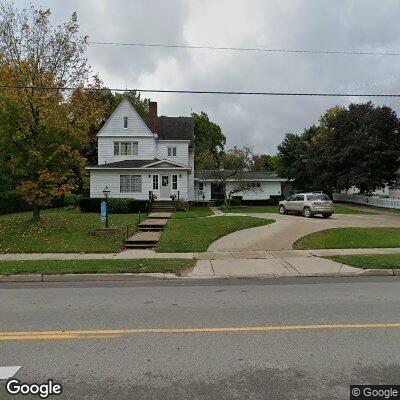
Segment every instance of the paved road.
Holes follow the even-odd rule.
[[[287,250],[291,249],[294,242],[304,236],[322,230],[340,227],[400,227],[400,215],[393,214],[378,214],[346,215],[334,214],[331,218],[327,219],[318,216],[313,218],[307,218],[297,215],[262,214],[250,213],[249,216],[254,216],[276,220],[273,224],[234,232],[219,239],[214,242],[209,246],[208,251],[219,252],[234,251],[236,252],[258,250]]]
[[[53,378],[64,385],[64,394],[59,398],[72,399],[271,399],[347,399],[349,383],[400,383],[400,277],[364,277],[360,278],[285,278],[277,280],[239,280],[167,282],[0,284],[1,330],[0,339],[0,366],[23,366],[14,377],[26,382],[44,381]],[[18,334],[6,337],[5,332],[29,332],[27,339]],[[39,331],[58,331],[44,338],[37,335]],[[0,399],[17,398],[6,395],[1,381]],[[170,328],[172,331],[155,331],[160,328]],[[385,327],[373,324],[391,324]]]

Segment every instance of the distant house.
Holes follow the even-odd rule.
[[[400,199],[400,183],[398,183],[389,187],[389,197],[392,198]]]
[[[207,171],[198,172],[194,171],[194,127],[192,117],[157,117],[157,103],[150,102],[150,117],[145,119],[141,118],[129,101],[124,99],[109,118],[97,134],[98,146],[98,164],[86,168],[90,173],[90,197],[98,198],[103,197],[103,191],[107,185],[110,192],[109,196],[115,198],[128,198],[144,200],[154,197],[158,200],[169,200],[172,194],[183,200],[192,201],[202,201],[203,197],[207,201],[220,199],[223,192],[220,184],[207,175]],[[260,190],[234,194],[250,200],[266,200],[272,195],[280,195],[282,191],[282,183],[287,180],[266,172],[249,172],[245,175],[246,180],[259,182]],[[233,178],[227,181],[227,191],[236,182]]]

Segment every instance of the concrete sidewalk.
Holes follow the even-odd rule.
[[[185,271],[183,278],[224,278],[255,277],[264,278],[294,276],[347,276],[370,275],[400,275],[400,270],[384,269],[364,270],[322,258],[324,256],[354,254],[393,254],[400,253],[400,248],[374,248],[370,249],[335,249],[313,250],[287,250],[265,251],[184,253],[157,253],[152,250],[126,250],[120,253],[90,254],[68,253],[26,254],[0,254],[0,261],[25,260],[62,260],[125,259],[152,258],[197,258],[197,263],[193,269]],[[168,274],[94,274],[72,275],[68,274],[54,276],[30,275],[0,276],[0,281],[46,281],[131,280],[152,278],[161,279],[181,279],[174,275]]]
[[[129,259],[152,258],[195,258],[199,260],[221,260],[244,259],[258,259],[304,257],[319,257],[337,255],[364,254],[391,254],[400,253],[400,248],[364,248],[360,249],[332,249],[310,250],[272,250],[266,251],[262,250],[246,251],[217,251],[178,253],[157,253],[156,251],[143,249],[125,250],[118,253],[4,253],[0,254],[0,261],[37,260],[79,260],[102,259]]]

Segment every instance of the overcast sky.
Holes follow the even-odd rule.
[[[73,11],[77,11],[82,33],[89,35],[91,41],[137,42],[218,46],[400,52],[400,2],[396,0],[160,0],[76,0],[65,1],[43,0],[32,3],[51,8],[55,24],[65,20]],[[88,58],[94,71],[99,73],[105,84],[111,87],[206,90],[261,91],[346,92],[365,93],[400,93],[400,57],[308,54],[255,53],[225,51],[99,46],[89,47]],[[356,99],[344,98],[326,98],[151,94],[151,99],[159,102],[159,113],[165,115],[190,115],[190,111],[204,111],[221,126],[227,138],[228,147],[250,145],[258,152],[274,153],[286,132],[298,132],[318,121],[319,116],[328,108],[336,104],[347,104]],[[374,99],[375,104],[387,104],[399,112],[399,100]],[[27,6],[30,1],[16,0],[17,7]]]

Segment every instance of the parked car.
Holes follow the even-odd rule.
[[[326,194],[318,193],[299,193],[291,196],[287,199],[279,202],[279,214],[286,214],[289,212],[298,213],[303,215],[308,218],[310,218],[317,214],[321,214],[325,218],[329,218],[334,212],[334,208],[332,200]]]

